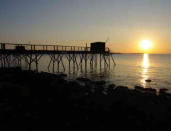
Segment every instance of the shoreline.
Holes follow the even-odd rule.
[[[101,130],[128,129],[144,130],[165,129],[170,128],[171,112],[171,95],[165,92],[167,89],[162,89],[157,95],[155,89],[147,88],[148,89],[136,86],[135,89],[129,89],[125,86],[116,86],[115,84],[111,84],[105,87],[106,81],[92,81],[86,78],[80,77],[72,81],[65,80],[66,74],[57,74],[59,75],[48,73],[23,70],[20,68],[0,68],[0,108],[1,122],[0,122],[2,130],[10,130],[15,128],[12,125],[14,124],[16,129],[34,130],[38,130],[46,128],[50,130],[55,129],[72,129],[85,130],[92,129]],[[119,126],[124,125],[126,126]]]

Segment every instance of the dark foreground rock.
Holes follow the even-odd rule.
[[[165,89],[161,90],[161,94],[156,95],[152,89],[144,90],[138,86],[135,90],[131,90],[126,87],[122,86],[117,87],[113,84],[106,89],[104,86],[105,82],[91,82],[92,84],[81,85],[76,81],[67,81],[64,79],[64,75],[57,75],[46,73],[39,73],[32,71],[23,71],[18,68],[12,68],[8,69],[0,69],[0,130],[20,130],[24,131],[33,130],[37,131],[38,130],[77,130],[81,131],[94,130],[106,131],[127,129],[128,130],[148,131],[153,130],[165,130],[170,128],[171,114],[171,95],[164,93]],[[79,78],[77,80],[86,82],[91,80]]]

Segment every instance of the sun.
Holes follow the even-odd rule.
[[[145,50],[148,50],[152,48],[153,44],[150,40],[146,39],[140,42],[140,44],[141,48]]]

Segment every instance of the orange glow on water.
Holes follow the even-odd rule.
[[[149,67],[149,58],[148,54],[144,54],[143,59],[142,66],[145,70],[146,69]]]
[[[144,87],[146,87],[146,83],[145,80],[146,80],[150,77],[148,75],[149,61],[149,55],[148,54],[144,54],[143,56],[142,67],[142,78],[141,83],[142,83]]]

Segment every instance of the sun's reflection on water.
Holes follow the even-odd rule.
[[[149,78],[148,73],[148,69],[150,65],[149,64],[149,55],[148,54],[144,54],[143,56],[142,67],[142,77],[141,81],[142,85],[146,88],[147,87],[147,83],[144,81],[147,80]]]

